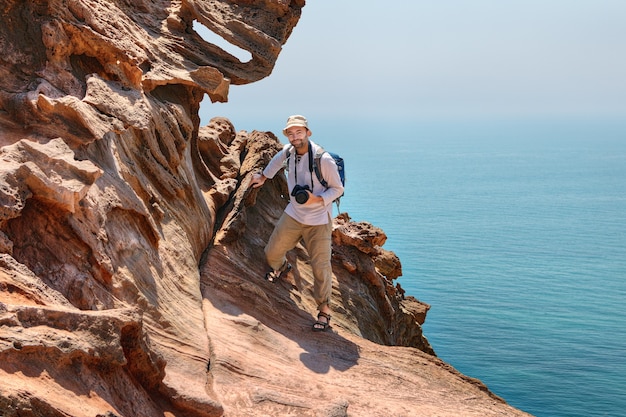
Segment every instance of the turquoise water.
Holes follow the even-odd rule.
[[[319,126],[313,139],[346,159],[347,187],[340,207],[356,221],[368,221],[382,228],[389,238],[384,247],[400,256],[404,272],[399,281],[408,294],[432,305],[423,330],[439,356],[470,377],[479,378],[512,405],[537,416],[566,417],[623,416],[626,411],[626,123],[559,123],[442,124],[395,126],[354,125],[342,132],[331,124]]]

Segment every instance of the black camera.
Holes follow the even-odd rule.
[[[299,204],[303,204],[307,202],[309,197],[309,195],[307,191],[311,191],[308,185],[303,186],[299,185],[295,185],[291,193],[291,195],[295,197],[295,199]]]

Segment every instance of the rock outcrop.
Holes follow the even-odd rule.
[[[463,376],[437,358],[421,330],[429,306],[405,295],[392,281],[402,274],[399,258],[384,249],[385,233],[369,223],[354,223],[346,213],[335,220],[333,236],[333,265],[336,278],[333,289],[333,332],[316,335],[309,332],[312,318],[311,273],[305,248],[300,246],[289,255],[295,270],[275,285],[264,281],[263,246],[285,204],[286,183],[280,176],[260,189],[249,188],[250,176],[267,162],[281,145],[271,132],[237,132],[228,119],[216,118],[201,128],[197,110],[206,93],[213,102],[227,100],[229,85],[253,82],[269,75],[282,47],[298,21],[305,0],[208,0],[156,1],[94,0],[36,1],[7,0],[2,3],[0,81],[0,416],[292,416],[526,415],[503,402],[478,381]],[[192,28],[196,21],[252,55],[245,63],[199,37]]]

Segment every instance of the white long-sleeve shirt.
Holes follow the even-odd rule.
[[[344,191],[335,161],[327,152],[323,153],[320,159],[320,170],[322,177],[327,183],[327,188],[320,183],[314,171],[309,172],[309,157],[308,152],[300,156],[296,155],[295,149],[291,149],[288,163],[287,180],[290,197],[290,202],[285,210],[287,214],[300,223],[312,226],[326,224],[332,219],[332,204],[334,200],[342,195]],[[307,205],[299,204],[291,194],[291,192],[296,184],[297,177],[297,184],[303,186],[308,185],[314,195],[322,197],[323,203]],[[271,179],[277,174],[284,165],[288,149],[293,148],[291,144],[286,144],[283,149],[274,156],[263,171],[264,176]],[[313,156],[320,147],[309,139]]]

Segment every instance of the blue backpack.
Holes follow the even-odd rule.
[[[318,150],[316,152],[312,161],[312,168],[310,165],[310,169],[315,173],[318,180],[322,186],[328,188],[328,183],[322,176],[320,168],[320,160],[322,156],[325,152],[329,154],[334,160],[338,170],[342,185],[345,187],[345,170],[344,161],[342,157],[337,154],[330,152],[325,151],[322,147],[318,147]],[[340,212],[340,200],[343,194],[334,200],[337,206],[339,214]],[[288,160],[291,154],[292,147],[286,148],[286,160]],[[286,168],[289,164],[285,164]]]

